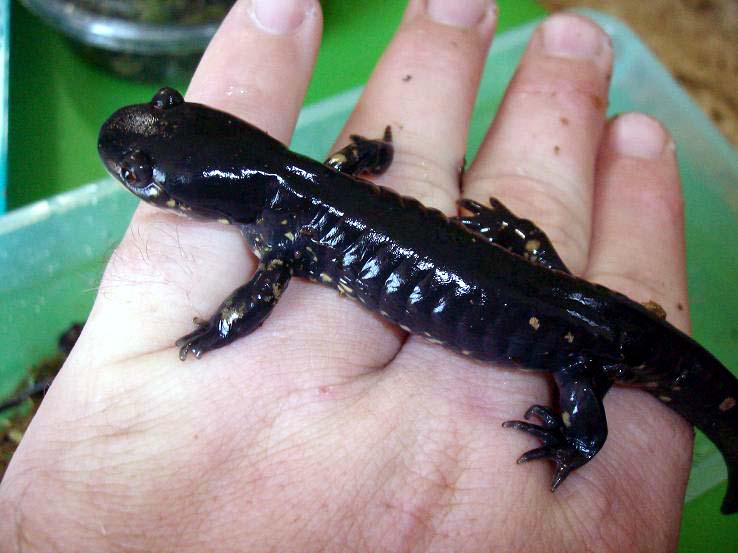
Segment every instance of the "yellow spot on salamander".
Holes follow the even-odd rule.
[[[430,343],[440,345],[444,344],[443,343],[442,341],[435,338],[426,337],[425,339]],[[409,332],[411,331],[405,327],[402,328],[405,329]]]
[[[529,324],[533,329],[537,331],[540,327],[540,322],[538,318],[534,316],[533,316],[528,320]]]
[[[404,325],[400,325],[399,324],[400,328],[409,333],[411,330],[410,328]]]
[[[176,205],[176,201],[173,199],[169,199],[168,201],[167,199],[166,205],[167,207],[174,208]]]
[[[525,249],[529,252],[532,252],[539,249],[541,246],[541,242],[536,239],[532,239],[527,241],[525,245]]]
[[[341,153],[337,153],[329,159],[328,164],[330,164],[328,165],[346,163],[347,159],[345,155]]]
[[[562,420],[563,424],[567,427],[571,427],[571,416],[569,412],[563,410],[562,415]]]
[[[218,222],[225,225],[229,225],[230,223],[230,221],[228,219],[224,218],[220,218],[216,220],[218,221]]]
[[[736,405],[736,399],[732,397],[728,397],[720,403],[719,408],[720,412],[725,412],[735,407]]]
[[[668,396],[663,395],[659,395],[658,398],[660,400],[664,402],[671,402],[671,398]]]
[[[290,241],[294,241],[295,237],[293,233],[290,231],[284,234],[285,238],[286,238]]]
[[[327,283],[332,283],[333,281],[332,277],[326,273],[324,272],[320,274],[320,278],[322,282]]]
[[[466,356],[470,356],[472,352],[469,350],[461,350],[461,353]]]
[[[565,340],[571,344],[574,340],[574,336],[571,332],[567,332],[564,337]]]
[[[340,295],[349,295],[353,294],[353,289],[341,281],[337,286]]]
[[[650,311],[659,318],[664,320],[667,318],[667,314],[663,307],[659,304],[652,300],[642,303],[643,307],[644,307]]]

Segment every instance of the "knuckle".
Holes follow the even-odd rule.
[[[587,276],[590,281],[600,283],[629,297],[636,301],[646,302],[651,300],[664,304],[664,284],[656,271],[649,271],[649,267],[640,267],[634,270],[626,267],[622,270],[601,270]]]
[[[459,195],[458,181],[459,177],[459,168],[452,162],[434,157],[419,150],[403,150],[395,152],[395,159],[386,177],[388,185],[402,194],[415,197],[426,205],[440,209],[446,213],[454,213],[456,201]]]
[[[537,103],[544,103],[548,109],[558,108],[568,112],[581,112],[583,106],[603,112],[607,105],[607,98],[604,79],[595,77],[588,72],[568,67],[572,62],[568,60],[562,60],[557,63],[534,63],[523,65],[513,79],[506,96],[506,102],[514,104],[521,103],[528,105],[533,100]]]
[[[684,214],[684,199],[678,179],[668,178],[657,168],[640,167],[638,170],[640,174],[636,182],[629,187],[634,203],[649,213],[652,218],[677,223],[683,220]]]
[[[465,36],[460,36],[452,30],[450,33],[434,28],[411,26],[397,37],[396,47],[392,49],[395,62],[401,67],[410,67],[421,75],[431,76],[441,74],[451,76],[457,76],[469,70],[474,64],[470,63],[474,56],[474,51],[482,52],[481,44]],[[457,78],[448,78],[443,80],[451,85],[458,82]]]
[[[584,208],[582,200],[570,195],[578,187],[568,186],[555,186],[546,179],[510,174],[478,174],[473,177],[475,190],[484,190],[490,195],[499,198],[517,217],[529,219],[545,232],[563,259],[575,274],[583,271],[589,248],[589,226],[588,209]],[[486,205],[489,198],[481,198],[477,192],[477,199]]]

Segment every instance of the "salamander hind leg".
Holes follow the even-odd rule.
[[[571,472],[590,461],[602,447],[607,437],[607,427],[602,398],[609,387],[610,383],[600,383],[587,376],[582,363],[556,372],[555,378],[560,394],[560,413],[556,413],[549,408],[534,404],[525,414],[526,421],[506,421],[502,426],[526,432],[539,439],[543,445],[523,454],[518,460],[519,464],[538,459],[550,459],[556,465],[550,489],[554,491]],[[533,424],[527,421],[534,416],[539,420],[541,424]]]
[[[517,254],[546,267],[566,272],[570,272],[559,256],[546,234],[530,220],[518,218],[499,201],[494,198],[490,198],[490,208],[468,198],[459,200],[458,205],[474,214],[470,217],[457,217],[451,218],[462,224],[471,231],[482,236],[490,242],[502,247],[513,253]]]
[[[325,164],[340,172],[355,176],[365,172],[377,175],[384,173],[392,163],[394,151],[390,126],[387,126],[382,139],[368,139],[358,135],[350,135],[351,143],[333,154],[325,160]]]
[[[270,257],[262,260],[252,279],[246,284],[235,290],[229,297],[225,299],[213,316],[208,320],[195,319],[197,329],[177,340],[176,345],[180,347],[179,357],[183,362],[190,352],[198,359],[206,352],[223,346],[256,330],[266,319],[278,301],[292,274],[292,266],[282,257]]]

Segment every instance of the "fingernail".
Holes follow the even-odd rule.
[[[662,156],[668,137],[662,126],[652,118],[642,113],[629,113],[618,116],[613,122],[610,131],[610,143],[620,155],[648,159],[658,159]]]
[[[303,22],[307,13],[311,6],[310,0],[253,0],[252,8],[252,15],[257,24],[265,30],[275,34],[284,34],[296,30]]]
[[[490,0],[427,0],[426,10],[429,16],[436,21],[444,24],[464,28],[471,28],[481,21],[487,11],[494,3]]]
[[[543,47],[550,55],[586,59],[596,59],[610,47],[610,38],[593,23],[579,16],[571,14],[557,14],[546,20],[542,25]]]

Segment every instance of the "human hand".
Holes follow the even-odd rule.
[[[109,265],[85,331],[35,417],[0,487],[0,543],[10,551],[262,551],[268,549],[310,551],[517,551],[660,551],[674,549],[690,456],[690,427],[679,417],[639,390],[612,389],[605,401],[611,434],[597,458],[572,474],[555,495],[549,491],[551,468],[546,462],[517,467],[514,460],[537,442],[501,427],[501,421],[519,418],[531,403],[552,404],[547,376],[488,367],[403,333],[329,289],[295,279],[263,327],[248,337],[182,365],[173,341],[191,330],[192,315],[207,316],[255,267],[236,228],[181,219],[142,204]],[[606,37],[592,23],[575,15],[553,16],[534,36],[490,132],[463,180],[464,196],[486,203],[489,196],[499,197],[518,215],[532,219],[547,232],[572,272],[619,290],[640,301],[655,300],[665,307],[673,324],[687,330],[686,298],[681,203],[673,146],[661,127],[643,115],[631,114],[606,123],[604,114],[612,52]],[[397,152],[391,169],[376,182],[454,214],[471,106],[497,15],[483,1],[411,1],[400,30],[379,64],[337,144],[344,145],[350,132],[375,137],[392,124]],[[252,19],[251,1],[243,0],[234,7],[206,53],[188,91],[188,98],[234,113],[288,143],[309,77],[320,36],[319,4],[314,0],[266,2],[271,7],[293,5],[292,17]],[[438,23],[424,6],[448,6]]]

